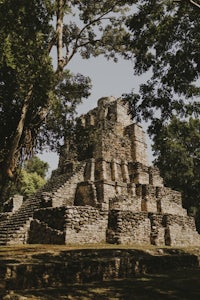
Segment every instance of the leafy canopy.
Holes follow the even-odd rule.
[[[33,194],[39,189],[46,183],[46,178],[45,178],[48,171],[49,167],[48,163],[44,162],[37,157],[35,156],[28,160],[26,161],[22,167],[17,169],[17,178],[13,181],[8,182],[5,189],[3,194],[2,195],[2,202],[6,201],[8,198],[13,196],[16,194],[22,195],[25,199]]]
[[[52,18],[48,15],[44,1],[15,1],[9,0],[1,2],[0,7],[0,163],[5,161],[15,135],[17,126],[22,115],[22,109],[29,95],[28,111],[25,119],[25,123],[21,138],[16,150],[16,152],[24,154],[24,151],[30,151],[34,144],[33,140],[37,133],[37,129],[38,116],[42,112],[42,108],[47,105],[47,101],[52,87],[53,79],[53,71],[51,61],[47,51],[48,37],[52,27],[48,24]]]
[[[131,112],[133,117],[140,121],[142,119],[149,122],[149,132],[153,138],[153,147],[156,158],[154,162],[159,168],[166,185],[182,192],[183,196],[183,204],[188,209],[192,207],[198,207],[200,202],[199,193],[200,176],[199,178],[200,163],[200,125],[198,117],[200,112],[200,104],[199,100],[200,90],[200,53],[199,51],[200,39],[199,31],[200,27],[200,2],[187,0],[183,1],[159,0],[142,0],[136,1],[137,9],[127,23],[131,31],[131,43],[132,51],[135,61],[134,69],[136,75],[148,74],[149,80],[140,86],[139,94],[133,92],[125,97],[129,102]]]
[[[36,156],[34,156],[29,160],[25,162],[24,167],[23,169],[28,173],[37,173],[40,177],[45,178],[49,168],[49,164],[48,163],[41,160]]]
[[[17,192],[25,197],[25,198],[32,195],[46,183],[46,179],[45,178],[48,171],[49,167],[48,163],[41,160],[36,156],[35,156],[30,159],[30,160],[26,161],[23,167],[20,171],[18,180],[17,184],[18,188]]]
[[[199,81],[200,69],[200,54],[199,50],[200,40],[199,30],[200,26],[200,20],[199,15],[200,11],[200,7],[191,3],[193,1],[147,0],[145,1],[137,1],[137,10],[127,23],[132,32],[131,39],[132,50],[135,60],[135,73],[140,75],[149,71],[150,78],[146,83],[141,85],[139,94],[133,94],[128,95],[132,113],[134,117],[139,116],[146,120],[151,120],[150,132],[155,132],[155,129],[159,130],[161,125],[175,114],[180,117],[199,115],[200,109],[199,97],[200,91]],[[197,5],[200,2],[196,1]]]
[[[154,163],[158,166],[165,181],[165,184],[182,192],[183,196],[183,204],[188,209],[191,207],[199,207],[200,201],[199,189],[200,183],[200,142],[200,120],[191,118],[187,121],[181,121],[175,117],[173,117],[169,125],[163,126],[161,131],[154,137],[153,149],[157,157]]]
[[[25,0],[18,1],[10,0],[0,1],[0,138],[0,178],[13,178],[13,173],[20,161],[31,154],[34,149],[42,148],[47,145],[59,151],[60,145],[66,137],[71,128],[69,120],[73,118],[77,106],[84,97],[88,97],[91,86],[90,79],[79,74],[74,76],[66,68],[76,53],[87,59],[92,56],[103,55],[116,61],[118,54],[128,58],[129,45],[124,42],[129,36],[125,21],[127,9],[135,1],[119,1],[115,0],[107,1],[93,1],[35,0],[31,1]],[[55,49],[57,53],[57,61],[53,66],[50,53]]]

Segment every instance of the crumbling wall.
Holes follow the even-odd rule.
[[[106,243],[106,232],[108,220],[108,212],[97,209],[90,206],[83,206],[85,207],[77,206],[66,206],[68,207],[53,208],[43,209],[36,211],[34,215],[34,219],[31,223],[28,242],[31,243],[35,243],[66,244],[76,244],[99,243]]]
[[[161,212],[164,214],[171,214],[183,216],[187,216],[187,211],[182,206],[182,200],[181,193],[173,190],[169,188],[165,187],[158,187],[157,190],[157,198],[160,202]]]
[[[151,228],[150,241],[152,245],[160,246],[164,246],[166,241],[165,240],[166,229],[162,214],[149,213],[148,216],[150,220],[151,224]]]
[[[65,230],[66,236],[66,244],[75,244],[102,243],[106,243],[106,232],[108,220],[108,211],[99,210],[89,206],[83,206],[85,207],[78,206],[80,207],[67,207],[66,210],[66,232]]]
[[[109,218],[107,234],[107,243],[128,244],[150,244],[151,225],[150,220],[147,213],[142,213],[144,212],[137,213],[130,211],[123,211],[113,210],[109,212]]]
[[[8,201],[4,202],[3,207],[3,212],[11,212],[13,213],[17,211],[22,206],[23,200],[23,196],[19,195],[15,194],[17,195],[15,195],[7,200]]]
[[[166,228],[165,239],[165,244],[171,246],[183,246],[196,245],[200,245],[199,236],[199,235],[196,230],[195,225],[194,218],[187,216],[182,216],[166,214],[164,217],[164,224]]]
[[[149,170],[148,166],[142,164],[138,162],[129,162],[128,166],[130,178],[132,180],[130,181],[136,184],[149,184],[150,182],[149,174]]]
[[[131,149],[132,150],[131,152],[132,160],[136,162],[138,162],[146,166],[148,166],[148,165],[147,146],[145,138],[145,134],[143,130],[142,131],[142,127],[137,124],[130,124],[126,129],[126,130],[129,135],[132,146]]]
[[[110,199],[109,202],[109,210],[115,210],[128,211],[141,212],[141,198],[137,196],[134,196],[130,197],[127,195],[121,195],[117,196],[116,194],[116,196]]]
[[[35,219],[31,222],[30,227],[30,229],[28,235],[27,243],[30,244],[65,244],[65,235],[63,231],[57,230],[50,227],[44,222]]]

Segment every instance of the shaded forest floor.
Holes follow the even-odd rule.
[[[3,291],[0,286],[0,299],[5,300],[60,300],[130,300],[139,299],[146,300],[152,299],[156,300],[171,299],[191,300],[200,299],[200,268],[186,268],[168,271],[164,270],[158,274],[146,274],[138,275],[133,278],[109,280],[106,280],[102,282],[95,282],[80,284],[70,284],[63,287],[49,287],[31,290]],[[26,259],[30,260],[32,255],[40,253],[57,253],[60,251],[67,250],[67,246],[41,246],[43,245],[33,246],[28,246],[16,247],[0,247],[0,261],[5,258],[9,260],[14,259]],[[184,249],[173,250],[176,251],[185,251],[197,255],[199,258],[200,248],[194,248]],[[157,253],[161,253],[163,248],[150,247],[149,249],[142,249],[145,251]],[[114,248],[116,247],[102,245],[98,248]],[[69,250],[77,249],[75,246],[73,247],[69,247]],[[118,245],[116,248],[126,248]],[[137,247],[128,247],[131,249],[135,249]],[[96,246],[90,246],[92,249]]]
[[[78,284],[66,286],[65,288],[48,288],[43,289],[12,292],[2,299],[27,299],[34,300],[32,299],[43,300],[53,300],[57,299],[61,300],[102,300],[106,299],[113,300],[138,300],[140,299],[145,300],[153,299],[157,300],[168,299],[186,299],[191,300],[200,299],[200,270],[194,269],[189,270],[182,270],[160,274],[138,276],[134,278],[119,280],[111,280],[99,283],[100,282],[94,282],[94,283],[78,285]]]

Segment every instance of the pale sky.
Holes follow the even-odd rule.
[[[84,60],[77,56],[73,58],[68,67],[73,73],[80,73],[85,76],[89,76],[92,80],[92,89],[91,96],[81,104],[78,110],[80,114],[86,113],[97,105],[97,100],[102,97],[109,96],[113,96],[118,98],[124,93],[128,93],[133,89],[138,92],[139,83],[146,81],[146,77],[135,77],[133,69],[133,62],[119,59],[118,63],[114,63],[113,61],[109,61],[103,57],[96,58],[92,58],[88,60]],[[51,171],[57,168],[58,160],[58,156],[54,153],[49,153],[49,152],[42,155],[38,155],[43,161],[47,161],[49,163]],[[148,149],[149,155],[149,159],[151,162],[152,157],[150,145],[150,141],[147,136]]]

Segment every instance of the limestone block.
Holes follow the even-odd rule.
[[[143,130],[142,131],[142,127],[136,124],[131,124],[127,129],[127,130],[129,134],[132,145],[132,149],[131,153],[133,162],[138,162],[142,164],[147,166],[149,165],[148,160],[147,149],[147,145],[145,139],[145,134]]]
[[[67,216],[68,220],[68,222],[66,225],[66,243],[68,244],[79,243],[101,243],[106,241],[106,233],[107,223],[108,217],[106,212],[101,212],[97,209],[90,207],[74,207],[74,211],[76,211],[78,218],[75,220],[73,216],[69,221],[69,216]]]
[[[142,189],[142,204],[141,202],[142,211],[153,212],[158,212],[157,204],[156,193],[156,187],[155,187],[151,185],[141,185]]]
[[[182,216],[186,216],[187,215],[187,211],[182,207],[182,202],[181,193],[165,187],[160,187],[162,188],[157,188],[157,199],[160,200],[161,210],[163,214],[173,214]]]
[[[94,183],[85,181],[87,182],[81,182],[77,184],[76,192],[75,194],[74,201],[74,205],[79,206],[88,205],[92,206],[96,206],[97,204],[97,200],[96,189]]]
[[[22,207],[23,200],[23,196],[19,195],[14,195],[13,197],[9,198],[10,199],[6,201],[3,206],[3,212],[11,212],[13,213],[20,209],[21,205]]]
[[[109,213],[109,218],[107,236],[107,240],[109,243],[128,244],[150,244],[150,239],[151,227],[150,220],[147,213],[136,213],[129,211],[114,211],[114,210]]]
[[[148,167],[143,165],[144,164],[136,163],[129,163],[129,170],[131,182],[135,183],[136,184],[149,184],[149,172]]]
[[[195,223],[193,218],[186,216],[180,216],[168,214],[164,216],[165,227],[166,225],[165,241],[166,245],[173,246],[185,246],[194,245],[199,246],[200,244],[200,237],[198,233],[196,232],[195,227]]]
[[[163,220],[163,215],[161,214],[157,214],[151,213],[148,215],[151,222],[151,235],[150,237],[152,246],[153,245],[160,246],[164,246],[165,244],[165,232],[166,228],[165,228]]]
[[[149,167],[149,182],[150,184],[158,187],[162,187],[164,186],[163,183],[163,179],[160,175],[159,169],[154,167]]]

